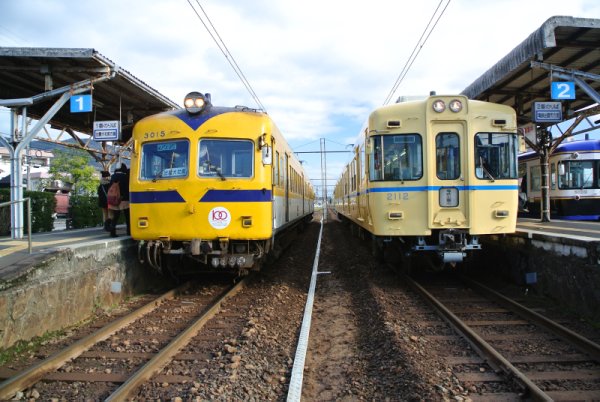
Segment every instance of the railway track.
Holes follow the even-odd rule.
[[[458,379],[469,391],[469,398],[474,401],[495,400],[507,401],[528,398],[538,401],[581,400],[598,400],[600,396],[600,345],[595,343],[480,284],[464,278],[449,281],[447,277],[440,283],[422,285],[409,278],[405,278],[412,288],[426,300],[454,330],[455,334],[426,336],[428,342],[439,342],[446,345],[438,349],[445,351],[445,359]],[[456,334],[467,340],[472,349],[466,352]],[[423,326],[441,324],[433,320]]]
[[[234,285],[206,286],[193,290],[183,287],[170,291],[131,313],[103,327],[21,373],[12,373],[11,377],[0,383],[0,399],[23,398],[23,390],[34,386],[38,398],[49,400],[55,397],[105,399],[109,401],[123,400],[133,395],[136,390],[174,359],[191,360],[203,359],[205,355],[190,353],[184,354],[178,353],[220,309],[224,302],[244,288],[245,280]],[[160,383],[182,381],[176,376],[165,375],[157,379]]]

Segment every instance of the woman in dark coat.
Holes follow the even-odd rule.
[[[130,225],[129,202],[129,170],[125,164],[123,163],[113,174],[110,181],[110,186],[114,183],[118,183],[120,192],[121,200],[119,205],[107,205],[112,215],[112,224],[110,227],[110,233],[111,237],[117,237],[116,232],[116,225],[120,216],[120,212],[123,211],[125,215],[127,231],[127,235],[130,235]]]
[[[97,189],[98,201],[99,207],[101,208],[103,216],[103,221],[105,230],[110,231],[110,227],[111,223],[108,209],[107,196],[108,191],[110,184],[110,173],[107,171],[102,171],[101,174],[100,183]]]

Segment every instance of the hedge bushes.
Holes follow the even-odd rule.
[[[22,196],[31,198],[31,215],[32,233],[51,231],[53,227],[53,219],[52,215],[56,206],[56,201],[53,193],[29,191],[24,191]],[[1,232],[4,236],[10,234],[10,206],[3,206],[0,212],[2,219]],[[5,202],[10,201],[10,190],[6,189],[0,189],[0,202]],[[24,202],[23,207],[24,234],[28,232],[27,211],[27,204]]]
[[[103,222],[102,212],[98,205],[98,198],[96,197],[71,195],[70,202],[69,216],[71,219],[71,228],[78,228],[93,227],[101,225]]]
[[[31,197],[32,221],[32,233],[52,231],[54,221],[53,216],[56,205],[56,201],[53,193],[49,192],[24,191],[24,197]],[[98,226],[102,224],[102,213],[98,205],[97,197],[79,196],[71,195],[70,202],[69,216],[71,220],[70,228],[81,228]],[[0,235],[5,236],[10,234],[10,226],[11,222],[10,215],[10,206],[5,206],[0,208]],[[0,189],[0,203],[10,201],[10,189]],[[26,204],[24,204],[24,234],[27,233],[27,213]]]

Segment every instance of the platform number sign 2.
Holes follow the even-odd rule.
[[[92,95],[73,95],[70,100],[70,109],[71,113],[90,112],[92,111]]]
[[[551,98],[555,100],[572,100],[576,99],[575,92],[575,86],[574,82],[551,82]]]

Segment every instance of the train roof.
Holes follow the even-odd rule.
[[[600,140],[581,140],[579,141],[564,142],[556,148],[554,154],[562,153],[583,152],[596,152],[600,151]],[[530,151],[519,155],[519,160],[528,160],[537,157],[537,152],[533,151]]]

